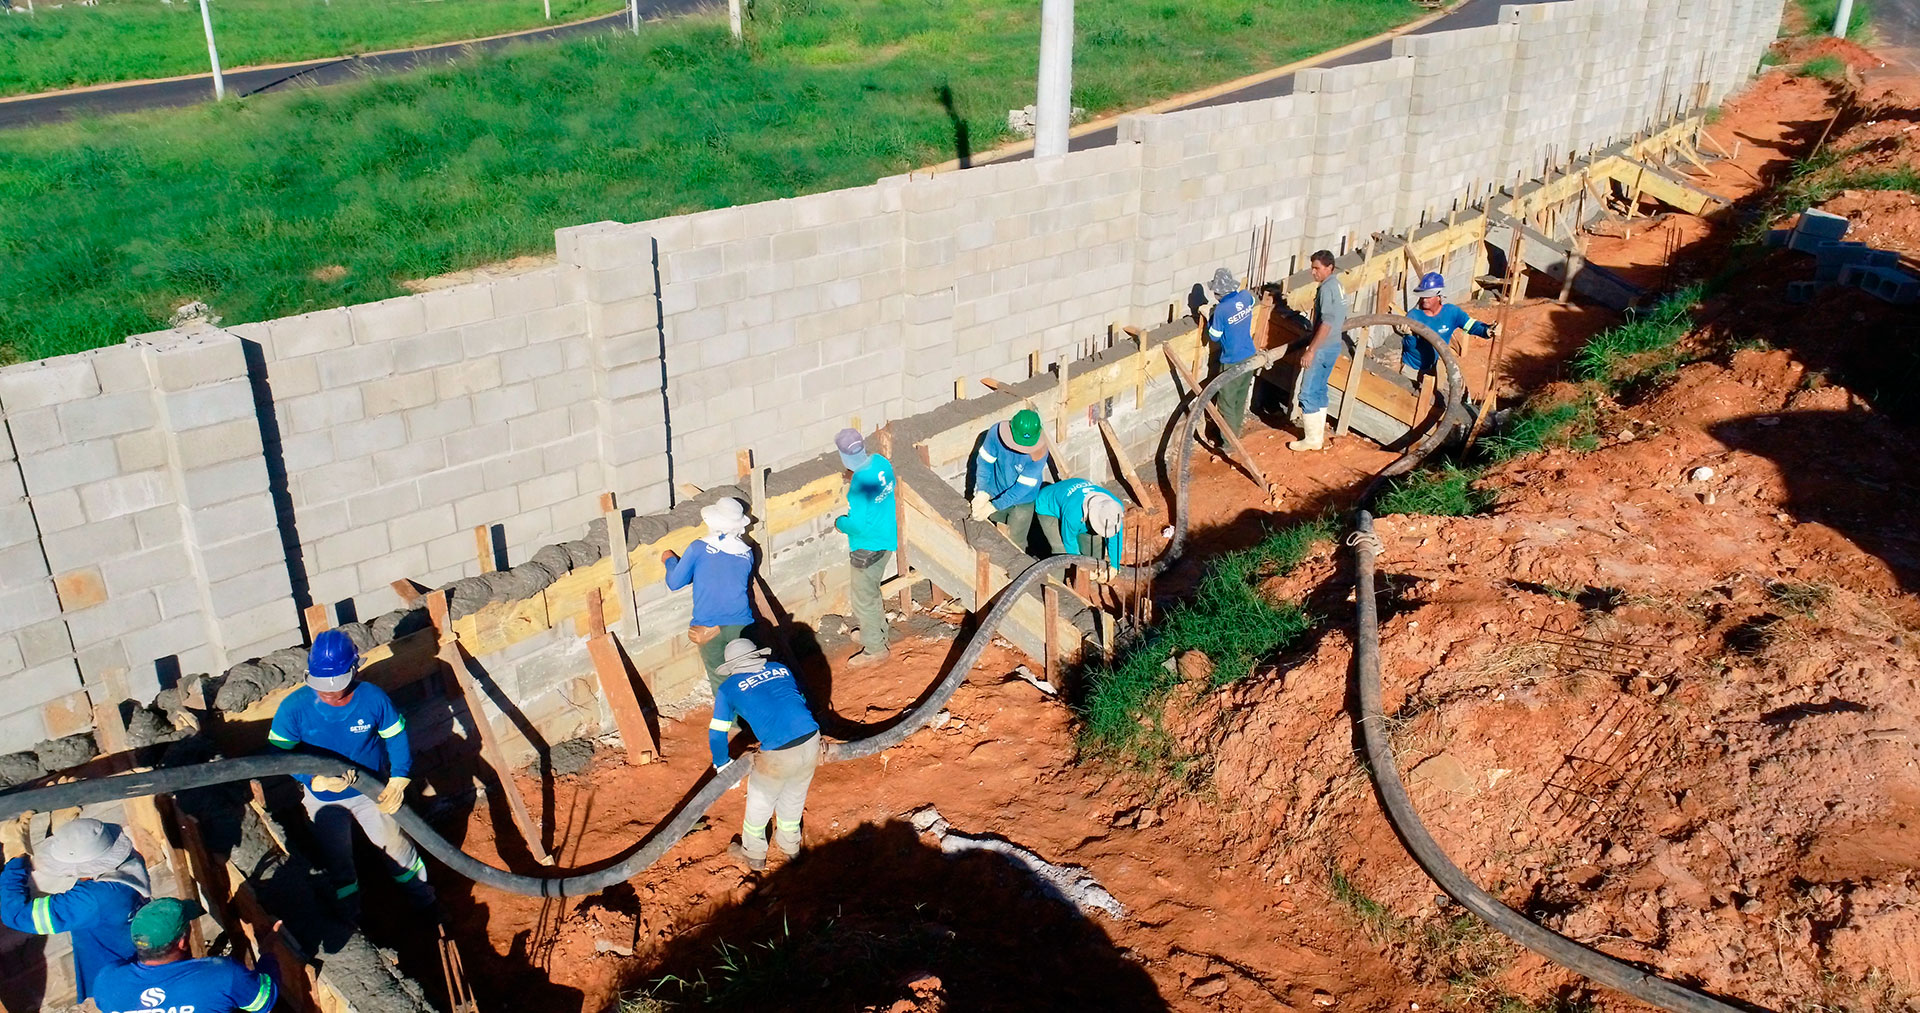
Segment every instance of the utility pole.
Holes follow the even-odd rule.
[[[216,45],[208,0],[199,0],[214,84],[216,101],[224,100],[225,93],[224,80]]]
[[[543,0],[543,7],[545,20],[551,21],[551,0]]]
[[[1850,19],[1852,0],[1839,0],[1832,32],[1833,37],[1845,39]]]
[[[1073,0],[1042,0],[1040,48],[1038,68],[1034,157],[1039,158],[1065,154],[1068,149],[1068,133],[1071,110],[1072,57],[1074,25]]]
[[[729,0],[729,16],[731,33],[734,41],[740,41],[743,36],[743,25],[742,6],[743,0]]]
[[[638,0],[629,0],[630,27],[633,34],[638,37],[640,21],[638,6]]]

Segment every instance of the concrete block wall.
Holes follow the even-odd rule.
[[[1338,254],[1365,243],[1371,232],[1392,228],[1401,204],[1426,196],[1405,191],[1404,157],[1415,67],[1412,57],[1397,55],[1385,60],[1336,68],[1313,68],[1295,74],[1295,95],[1311,96],[1316,126],[1302,239],[1307,249],[1326,248]]]
[[[500,523],[514,561],[597,515],[604,480],[583,271],[564,266],[389,300],[230,328],[233,334],[262,348],[274,449],[287,477],[282,520],[297,537],[300,558],[294,564],[314,603],[349,603],[360,618],[371,618],[398,605],[389,584],[404,577],[434,585],[476,571],[477,556],[472,527]]]
[[[1395,54],[1413,60],[1402,167],[1403,185],[1396,220],[1402,227],[1445,214],[1459,201],[1468,202],[1486,193],[1486,187],[1512,177],[1500,164],[1489,164],[1489,146],[1503,136],[1509,101],[1515,87],[1512,78],[1518,29],[1509,23],[1459,31],[1402,37],[1394,41]]]

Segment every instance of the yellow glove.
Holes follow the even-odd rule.
[[[994,511],[991,499],[985,492],[978,491],[973,494],[970,505],[972,521],[980,522],[987,521]]]
[[[312,780],[312,789],[316,791],[335,792],[344,792],[353,784],[356,777],[356,771],[349,769],[344,775],[337,777],[322,775],[316,775]]]
[[[380,812],[390,815],[398,811],[403,803],[405,791],[410,783],[410,777],[397,776],[389,779],[385,788],[377,798],[376,805]]]
[[[30,854],[27,839],[29,825],[34,813],[28,810],[13,818],[0,823],[0,853],[7,861]]]

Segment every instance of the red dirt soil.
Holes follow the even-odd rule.
[[[1562,932],[1675,977],[1776,1009],[1899,1010],[1920,984],[1920,597],[1920,547],[1912,532],[1912,434],[1811,370],[1802,351],[1757,350],[1687,366],[1662,391],[1633,406],[1608,405],[1597,452],[1551,451],[1502,465],[1485,481],[1501,498],[1487,517],[1381,519],[1384,675],[1404,772],[1434,835],[1478,882]],[[1066,707],[1007,674],[1025,658],[998,644],[948,707],[955,720],[877,758],[822,767],[809,798],[804,855],[754,875],[725,856],[741,817],[738,787],[653,869],[596,898],[540,901],[439,879],[482,1002],[546,1011],[603,1011],[635,984],[704,976],[716,1007],[768,1002],[767,982],[780,982],[779,1008],[832,1010],[1121,1009],[1495,1009],[1507,996],[1641,1010],[1460,921],[1396,844],[1357,762],[1349,701],[1351,582],[1343,558],[1330,547],[1267,590],[1327,618],[1269,677],[1174,696],[1167,727],[1203,766],[1197,794],[1077,760]],[[1288,496],[1277,509],[1233,466],[1202,454],[1194,482],[1196,555],[1251,543],[1261,530],[1342,506],[1391,455],[1354,436],[1315,456],[1286,452],[1290,431],[1255,428],[1247,443]],[[675,806],[708,767],[699,713],[665,727],[665,762],[633,768],[611,753],[551,785],[562,866],[593,865],[629,846]],[[1774,73],[1730,104],[1709,134],[1742,153],[1697,182],[1735,199],[1750,197],[1812,143],[1834,108],[1823,84]],[[1083,866],[1128,908],[1122,920],[1076,918],[996,858],[944,856],[903,817],[931,803],[962,833],[1000,835],[1054,862]],[[1566,357],[1612,316],[1539,298],[1513,310],[1502,343],[1502,399],[1561,377]],[[848,722],[883,722],[934,683],[955,642],[933,636],[900,644],[894,661],[813,687]],[[1593,239],[1595,262],[1662,277],[1677,233],[1680,276],[1712,266],[1729,238],[1684,215],[1625,239]],[[1780,274],[1753,278],[1714,330],[1729,341],[1767,321]],[[505,816],[480,809],[466,822],[466,850],[489,857]],[[1467,376],[1479,390],[1488,343],[1468,348]]]

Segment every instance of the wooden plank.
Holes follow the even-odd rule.
[[[1070,360],[1063,356],[1057,363],[1057,388],[1055,410],[1055,442],[1064,443],[1068,437],[1070,374]]]
[[[485,574],[495,572],[497,562],[491,538],[490,525],[480,525],[473,528],[480,573]]]
[[[592,629],[590,620],[588,649],[601,689],[612,711],[626,750],[629,763],[639,765],[652,763],[658,746],[633,687],[627,668],[615,639],[604,627]],[[601,602],[596,594],[589,602],[589,617],[600,612]]]
[[[750,508],[754,522],[764,526],[767,522],[767,503],[766,488],[767,468],[756,463],[751,472],[749,479]],[[758,561],[758,567],[763,578],[771,580],[771,566],[772,562],[771,539],[762,539],[766,543]]]
[[[300,1010],[313,1010],[322,1013],[352,1013],[346,1003],[319,979],[317,970],[279,919],[266,910],[246,883],[244,873],[228,861],[224,870],[236,886],[231,899],[246,935],[252,942],[256,952],[273,954],[280,966],[281,1004]]]
[[[1636,209],[1638,198],[1644,194],[1687,213],[1699,215],[1727,203],[1718,197],[1645,163],[1634,163],[1634,181],[1631,194],[1630,218]]]
[[[623,512],[619,509],[614,492],[606,492],[600,495],[599,504],[609,543],[609,553],[613,592],[622,618],[622,631],[629,637],[639,637],[639,630],[634,581],[631,574],[632,557],[626,550],[626,538]]]
[[[1053,582],[1047,581],[1043,587],[1044,617],[1043,623],[1044,639],[1044,677],[1049,684],[1058,686],[1059,646],[1058,640],[1059,612],[1059,590]]]
[[[452,688],[456,688],[465,703],[471,723],[480,741],[482,756],[495,771],[515,823],[530,853],[543,865],[552,865],[554,860],[545,847],[542,835],[513,779],[512,770],[506,763],[498,738],[486,716],[482,695],[467,672],[463,656],[448,620],[446,591],[440,589],[427,597],[427,607],[438,647],[437,657],[445,666]]]
[[[406,578],[401,578],[390,582],[390,586],[395,592],[404,607],[411,609],[420,607],[423,599],[422,591],[413,580]]]
[[[325,604],[317,603],[308,606],[303,612],[303,618],[306,628],[309,644],[321,632],[332,628],[328,616],[328,610]]]
[[[1120,440],[1108,420],[1103,418],[1098,420],[1097,424],[1110,452],[1119,466],[1119,475],[1126,489],[1136,505],[1146,506],[1149,502],[1146,484],[1139,478],[1137,470],[1127,454]]]

